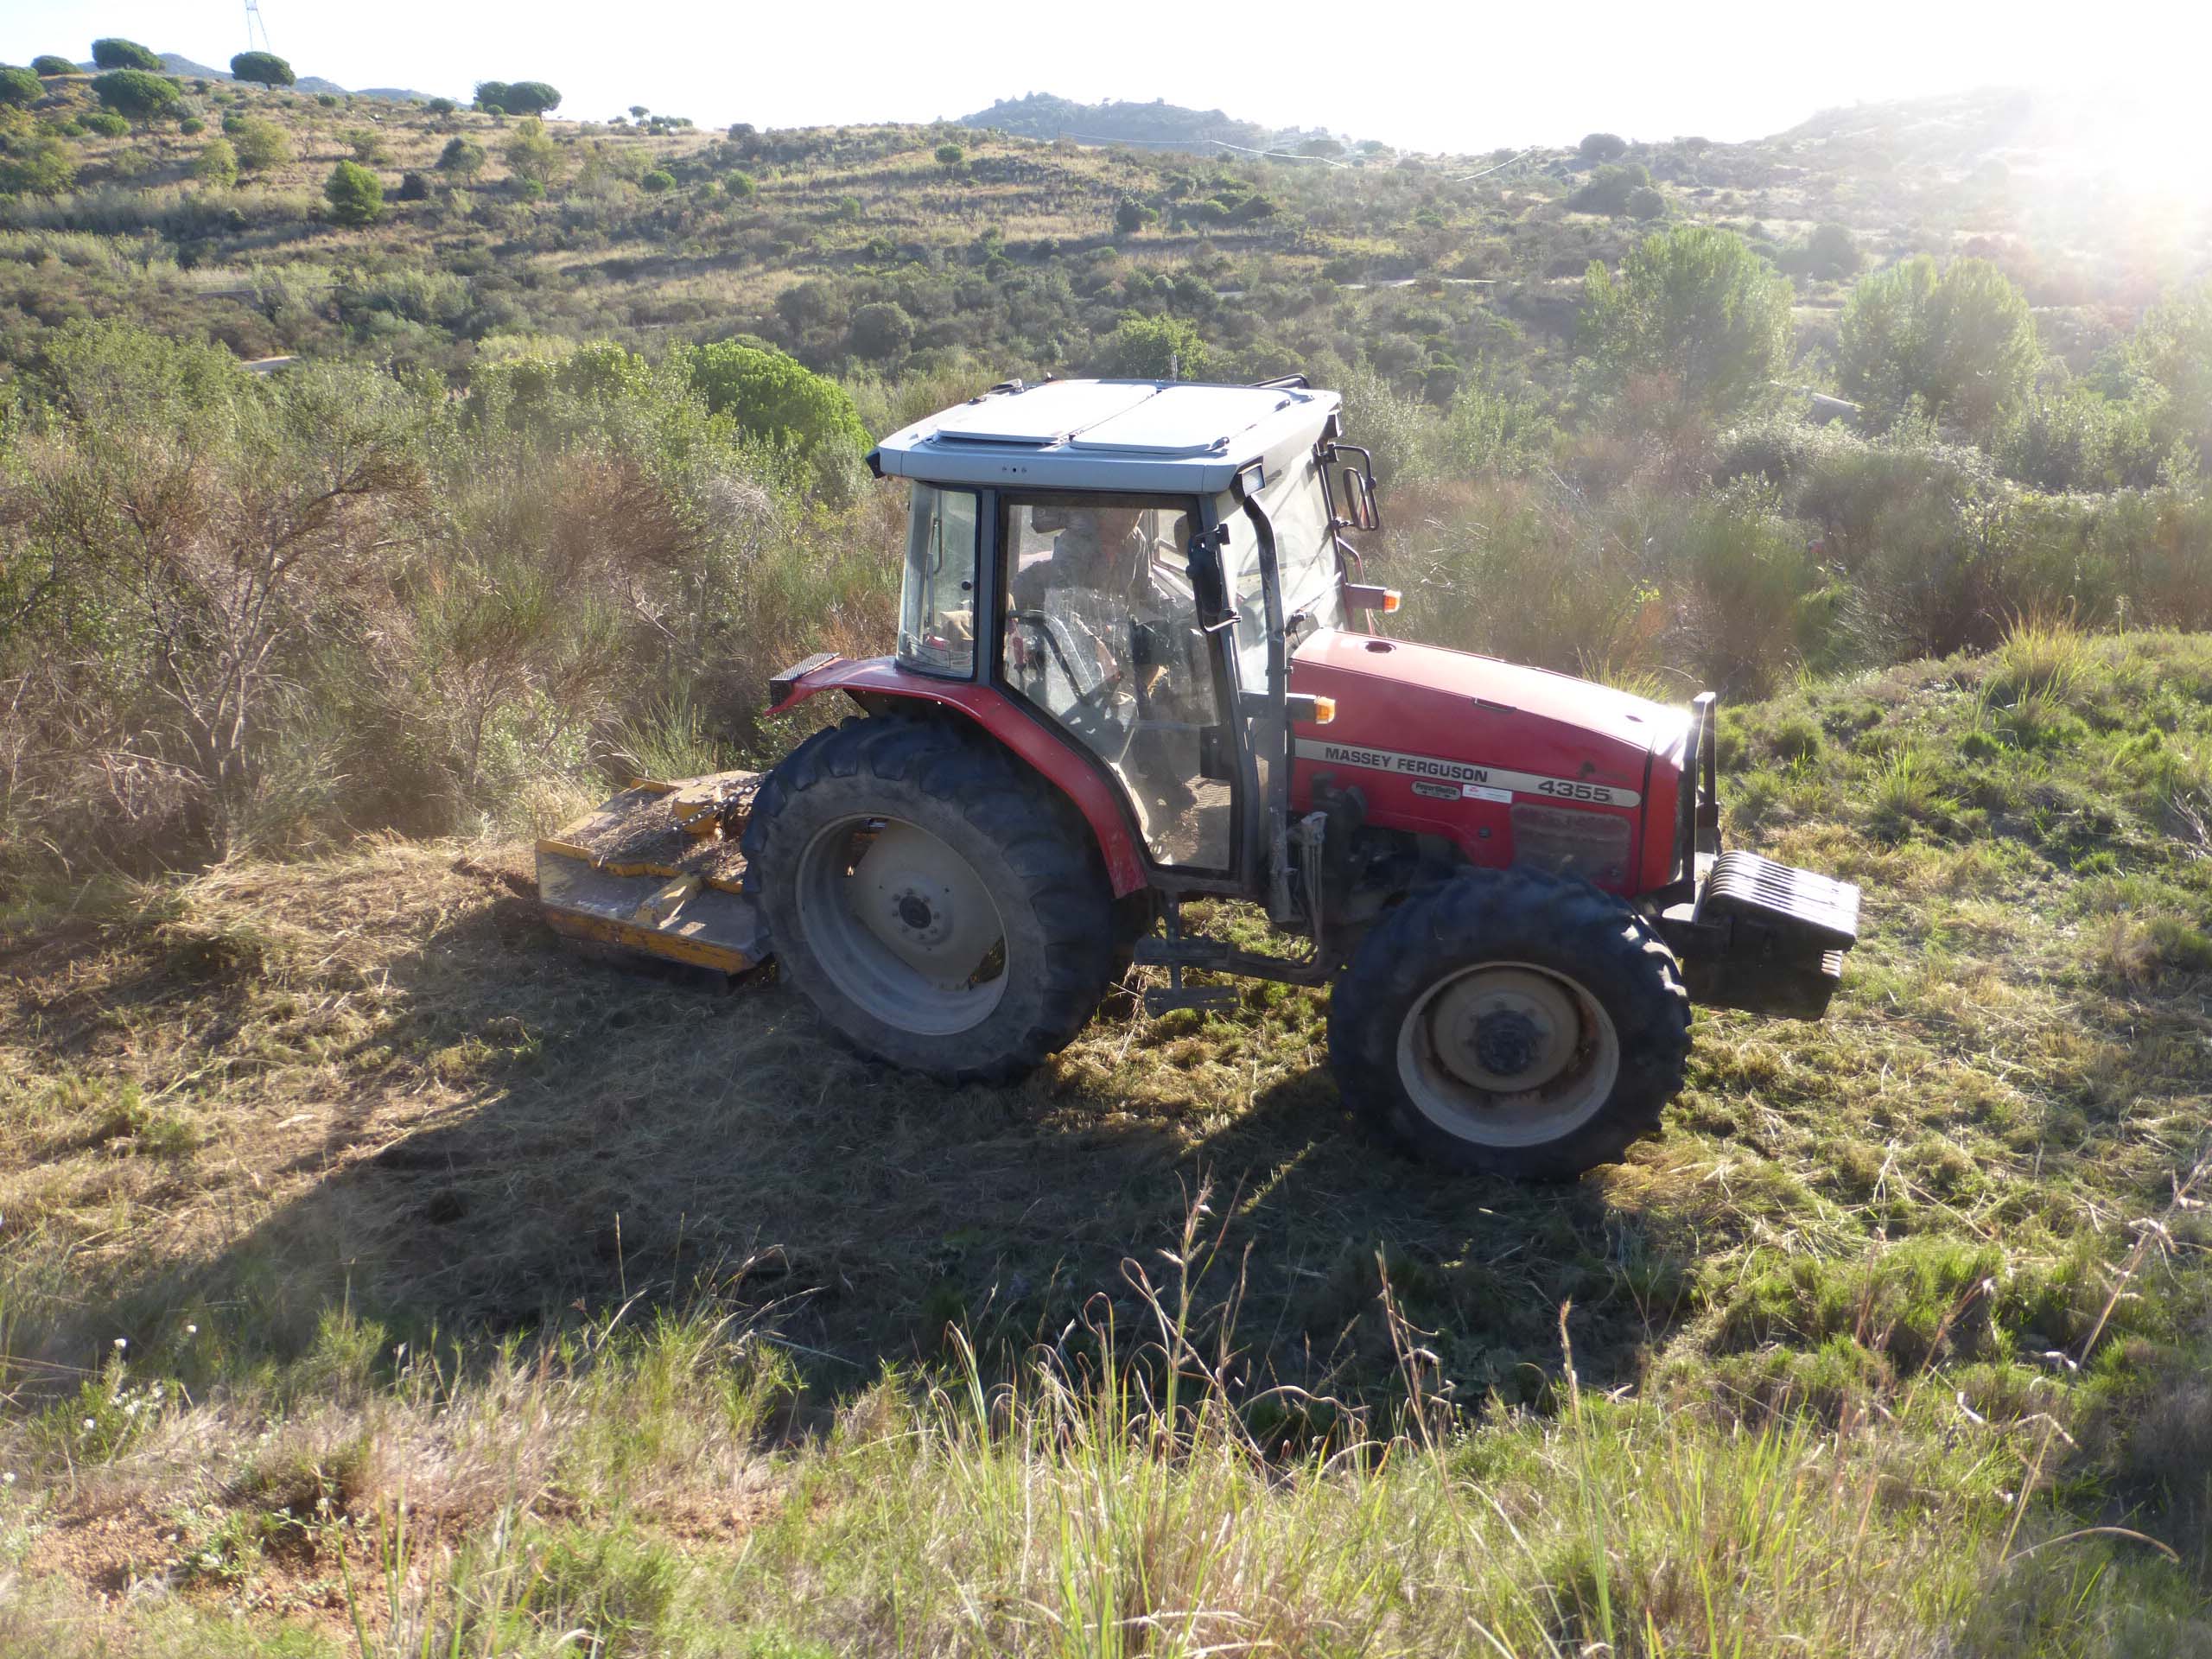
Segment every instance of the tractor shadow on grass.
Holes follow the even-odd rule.
[[[206,1269],[203,1294],[276,1275],[295,1341],[341,1297],[400,1335],[493,1338],[631,1305],[630,1319],[708,1300],[789,1343],[815,1382],[836,1389],[871,1382],[883,1363],[941,1357],[954,1321],[1002,1357],[1054,1336],[1103,1295],[1122,1330],[1149,1328],[1129,1263],[1161,1284],[1192,1198],[1209,1186],[1212,1254],[1195,1299],[1209,1311],[1231,1301],[1246,1372],[1376,1399],[1395,1386],[1382,1279],[1462,1399],[1535,1400],[1560,1373],[1560,1306],[1572,1300],[1575,1364],[1586,1387],[1633,1381],[1640,1347],[1667,1325],[1683,1274],[1591,1185],[1540,1190],[1434,1173],[1375,1140],[1344,1112],[1326,1070],[1294,1069],[1244,1104],[1193,1078],[1191,1038],[1149,1044],[1127,996],[1114,997],[1065,1061],[1012,1088],[944,1088],[858,1058],[828,1039],[803,1001],[766,973],[729,989],[682,973],[637,973],[563,949],[512,892],[458,913],[390,969],[400,1013],[378,1037],[385,1090],[371,1109],[333,1112],[330,1141],[290,1171],[300,1194]]]

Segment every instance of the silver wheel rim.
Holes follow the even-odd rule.
[[[1478,964],[1441,979],[1416,1001],[1402,1023],[1395,1052],[1401,1077],[1415,1109],[1436,1127],[1459,1140],[1495,1148],[1547,1144],[1572,1133],[1595,1116],[1612,1092],[1620,1068],[1620,1044],[1613,1022],[1598,1001],[1572,979],[1534,964],[1502,962]]]
[[[990,888],[969,861],[931,832],[904,821],[874,817],[845,819],[817,833],[801,857],[796,893],[798,920],[808,950],[844,997],[883,1023],[916,1035],[947,1036],[974,1028],[996,1009],[1007,987],[1006,930]]]

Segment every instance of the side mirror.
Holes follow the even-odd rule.
[[[1372,531],[1380,527],[1379,513],[1375,499],[1372,476],[1357,467],[1348,465],[1341,469],[1342,496],[1351,527],[1361,531]]]

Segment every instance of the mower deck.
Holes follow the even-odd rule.
[[[637,950],[679,963],[735,975],[760,963],[769,956],[763,925],[754,903],[741,892],[745,861],[736,843],[760,774],[731,772],[673,782],[643,780],[536,845],[536,863],[542,910],[554,930],[574,938]]]

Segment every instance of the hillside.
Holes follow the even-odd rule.
[[[1069,139],[1085,143],[1124,143],[1141,148],[1178,149],[1210,156],[1224,148],[1295,150],[1305,143],[1319,140],[1329,146],[1326,154],[1341,155],[1346,148],[1322,130],[1274,129],[1233,118],[1219,109],[1202,111],[1155,99],[1149,102],[1110,101],[1087,105],[1049,94],[1030,93],[1019,99],[1002,99],[988,108],[960,118],[961,125],[1043,141]]]
[[[1348,1122],[1319,1064],[1319,998],[1256,986],[1229,1013],[1147,1022],[1116,1000],[1072,1050],[1017,1090],[941,1089],[849,1058],[770,976],[725,993],[564,955],[536,918],[514,844],[383,842],[305,864],[251,863],[13,913],[0,940],[0,1193],[12,1408],[0,1426],[6,1553],[20,1575],[0,1624],[21,1651],[207,1650],[241,1608],[260,1652],[548,1651],[571,1630],[615,1653],[1071,1652],[1144,1637],[1172,1653],[1233,1641],[1395,1653],[2098,1654],[2202,1652],[2206,1539],[2204,996],[2212,985],[2212,653],[2202,639],[2037,630],[1994,653],[1822,683],[1727,717],[1727,836],[1865,883],[1869,931],[1825,1024],[1700,1016],[1689,1090],[1627,1162],[1565,1191],[1462,1182],[1412,1166]],[[1165,1339],[1201,1413],[1145,1426],[1162,1382]]]

